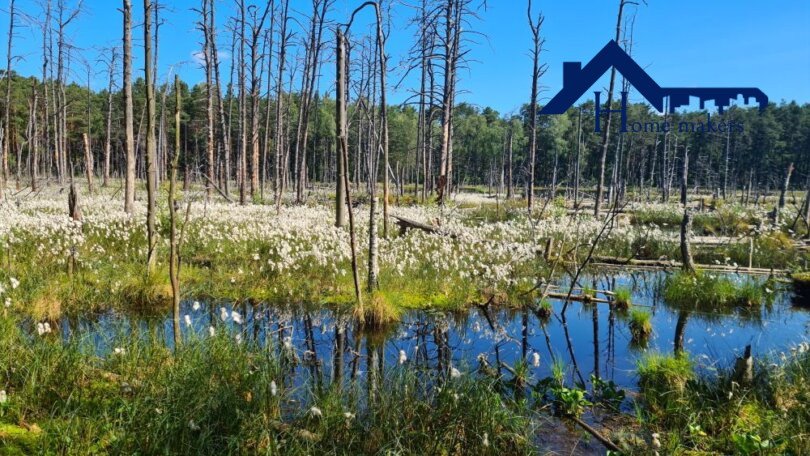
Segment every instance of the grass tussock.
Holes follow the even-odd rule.
[[[384,329],[400,321],[401,313],[401,309],[390,301],[385,294],[378,292],[374,292],[367,296],[361,304],[355,307],[355,318],[360,322],[361,326],[367,329]]]
[[[653,413],[669,411],[677,407],[682,398],[688,381],[694,378],[691,362],[686,355],[673,356],[656,353],[651,353],[641,358],[637,364],[637,373],[643,402]]]
[[[120,293],[122,299],[130,309],[141,311],[148,311],[158,309],[163,309],[171,303],[172,297],[172,292],[171,285],[168,281],[168,275],[159,275],[155,273],[151,274],[133,277],[122,286]]]
[[[619,287],[614,290],[614,294],[613,298],[614,304],[618,310],[623,311],[628,311],[632,304],[631,299],[632,293],[630,289],[625,287]]]
[[[763,302],[765,295],[763,287],[752,281],[748,280],[740,284],[723,275],[699,271],[695,273],[678,272],[667,277],[663,285],[663,295],[666,303],[681,308],[703,308],[734,307],[738,306],[747,307],[758,306]]]
[[[630,312],[629,327],[633,341],[637,342],[646,341],[652,333],[652,324],[651,320],[652,316],[649,312],[639,309],[635,309]]]

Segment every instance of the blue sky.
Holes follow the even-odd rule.
[[[759,87],[774,101],[810,102],[810,0],[761,1],[649,0],[647,5],[626,7],[626,15],[636,14],[633,57],[662,86],[722,86]],[[472,35],[469,68],[460,72],[459,99],[480,106],[490,106],[502,113],[514,112],[529,98],[531,61],[528,53],[530,42],[525,0],[488,0],[488,7],[470,26],[481,34]],[[618,0],[554,1],[534,1],[535,11],[542,10],[545,16],[542,34],[546,40],[541,60],[549,67],[541,82],[541,102],[553,96],[562,84],[562,62],[568,60],[588,61],[614,34]],[[96,88],[106,87],[105,67],[95,62],[106,53],[103,48],[120,44],[121,25],[120,0],[84,0],[83,11],[68,33],[77,48],[72,66],[72,78],[85,83],[86,71],[79,62],[84,59],[93,65],[97,77],[91,84]],[[192,57],[202,38],[195,28],[197,0],[175,0],[163,13],[165,24],[160,30],[160,72],[162,81],[172,68],[191,84],[203,81],[203,74]],[[31,17],[17,32],[13,49],[23,59],[15,64],[15,70],[23,74],[41,74],[41,32],[33,22],[42,17],[38,2],[17,0],[18,8]],[[394,26],[387,45],[393,69],[388,81],[398,81],[401,76],[398,67],[413,40],[414,30],[408,26],[412,11],[406,4],[415,0],[397,1],[392,10]],[[232,0],[218,1],[219,48],[225,55],[231,42],[223,27],[235,4]],[[337,0],[329,18],[342,22],[360,1]],[[5,63],[5,36],[8,27],[7,0],[0,0],[0,33],[4,40],[0,55]],[[307,0],[291,0],[291,6],[297,19],[304,25],[311,8]],[[395,103],[407,97],[407,87],[416,87],[417,80],[407,79],[403,88],[389,96]],[[333,63],[324,66],[321,90],[331,90]],[[371,14],[369,10],[354,29],[355,36],[363,33]],[[136,39],[136,57],[141,54],[142,31],[139,27],[132,33]],[[142,1],[134,0],[135,21],[141,23]],[[142,62],[136,58],[135,75],[142,74]],[[291,27],[300,34],[302,25],[292,22]]]

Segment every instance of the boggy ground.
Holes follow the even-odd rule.
[[[520,362],[495,376],[483,366],[476,376],[447,365],[438,378],[406,369],[378,378],[373,394],[314,385],[285,388],[283,340],[279,352],[269,357],[263,348],[222,335],[191,340],[173,352],[160,340],[138,339],[121,351],[95,356],[76,343],[47,336],[62,315],[84,315],[111,310],[145,315],[165,312],[169,297],[165,207],[160,214],[157,270],[147,277],[143,266],[146,248],[143,206],[130,216],[123,213],[113,190],[82,197],[82,222],[68,219],[64,194],[49,189],[0,206],[2,334],[0,373],[0,439],[7,454],[51,452],[82,454],[131,453],[259,453],[274,454],[424,452],[435,454],[533,453],[542,450],[542,430],[550,417],[577,416],[596,407],[616,413],[616,426],[598,429],[628,454],[692,452],[802,454],[808,452],[808,380],[810,361],[806,345],[800,345],[785,359],[756,359],[751,380],[740,381],[733,370],[710,373],[695,371],[688,355],[651,355],[639,362],[639,394],[633,399],[634,416],[617,412],[620,387],[592,379],[590,390],[556,375],[530,382]],[[405,203],[392,207],[392,213],[438,227],[439,235],[412,230],[401,236],[393,223],[388,237],[380,240],[380,289],[370,297],[395,318],[409,308],[461,309],[474,304],[535,306],[542,294],[541,279],[552,281],[577,269],[597,240],[593,255],[647,259],[678,259],[678,205],[641,203],[629,204],[607,229],[585,211],[572,212],[565,201],[555,200],[529,220],[518,201],[504,202],[477,195],[463,195],[446,208]],[[190,218],[183,226],[181,287],[184,298],[271,303],[301,302],[350,311],[354,299],[347,230],[334,228],[328,193],[305,205],[284,204],[279,214],[271,204],[241,206],[199,198],[199,192],[188,192]],[[799,273],[808,260],[791,223],[795,218],[788,208],[779,225],[770,224],[766,209],[728,205],[701,214],[694,233],[750,237],[754,242],[732,242],[695,248],[698,263],[785,269]],[[762,291],[714,282],[733,304],[761,305]],[[368,243],[367,206],[357,208],[359,251],[365,255]],[[673,279],[682,295],[690,296],[687,278]],[[641,310],[631,317],[642,328],[646,319]],[[602,451],[589,437],[589,451]]]

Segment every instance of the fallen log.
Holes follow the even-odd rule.
[[[611,301],[593,296],[584,294],[571,294],[569,298],[568,293],[548,292],[545,296],[550,298],[555,299],[574,301],[579,301],[589,303],[602,303],[609,304]]]
[[[400,235],[404,235],[409,229],[415,229],[423,231],[430,234],[436,234],[449,236],[455,239],[456,235],[444,232],[433,226],[413,220],[395,215],[389,216],[395,220],[400,229]]]
[[[599,256],[594,255],[591,260],[592,264],[600,265],[623,266],[635,266],[659,268],[680,268],[683,263],[673,260],[667,260],[661,259],[657,260],[627,259],[617,257]],[[699,270],[707,270],[723,272],[730,272],[756,274],[779,275],[786,275],[789,271],[781,269],[752,268],[741,266],[718,265],[704,264],[695,264],[695,268]]]

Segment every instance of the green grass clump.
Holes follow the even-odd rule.
[[[638,412],[645,433],[658,433],[661,445],[660,454],[735,454],[750,455],[773,454],[810,454],[810,435],[807,431],[810,426],[810,351],[805,343],[777,364],[764,355],[754,366],[754,381],[749,385],[741,385],[735,381],[736,375],[730,366],[697,375],[693,372],[691,362],[684,356],[677,357],[658,354],[652,354],[640,360],[637,367],[641,392]],[[649,448],[640,444],[638,452],[646,454]]]
[[[644,403],[653,413],[670,411],[678,406],[682,401],[687,382],[695,377],[691,362],[686,355],[672,356],[655,353],[651,353],[641,358],[637,363],[637,371],[641,393],[641,397]]]
[[[632,292],[629,288],[623,287],[619,287],[614,290],[614,305],[620,310],[628,310],[632,304],[631,299]]]
[[[725,276],[699,271],[695,273],[679,272],[671,275],[666,278],[663,285],[663,296],[666,303],[677,307],[690,309],[743,306],[748,307],[758,305],[763,301],[764,291],[762,287],[753,281],[747,281],[739,285]]]
[[[634,309],[630,314],[629,328],[634,341],[638,342],[646,340],[652,333],[651,315],[649,312],[639,309]]]

